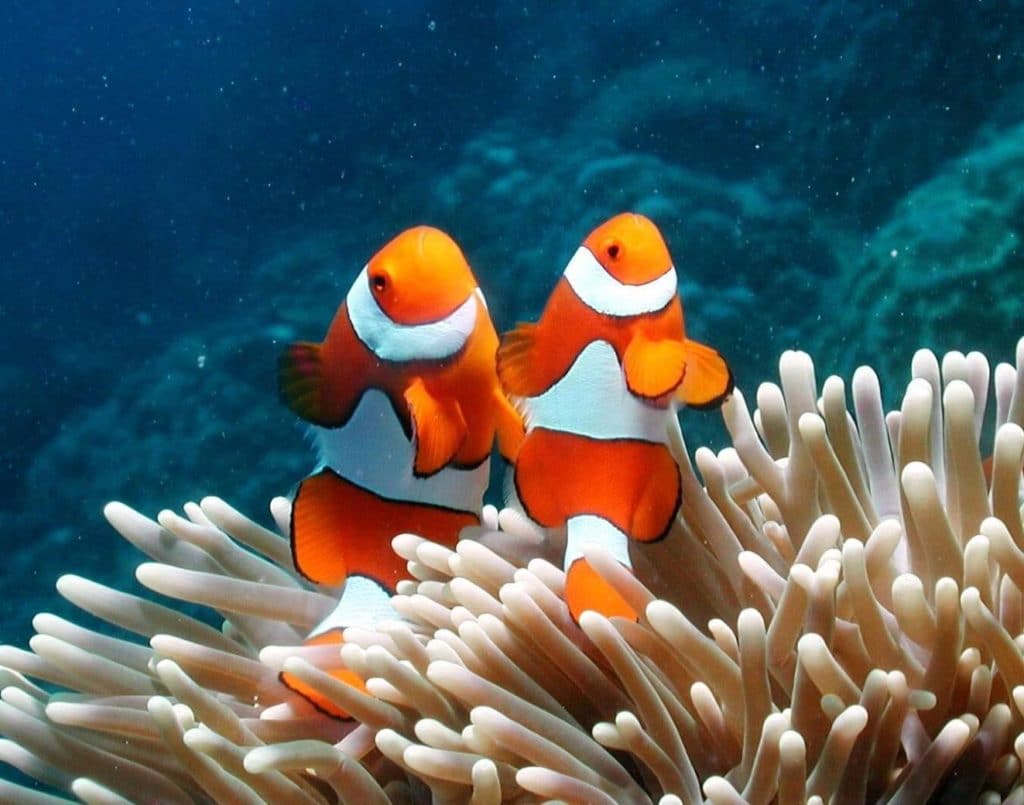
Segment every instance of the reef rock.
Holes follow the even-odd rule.
[[[840,356],[843,367],[870,362],[884,379],[902,378],[902,357],[912,345],[920,344],[941,352],[961,344],[996,352],[1021,323],[1021,279],[1024,274],[1024,258],[1020,251],[1024,210],[1024,125],[1003,134],[953,162],[935,178],[919,186],[899,203],[891,217],[865,245],[861,254],[851,260],[841,279],[838,297],[845,302],[837,309],[838,319],[827,335],[827,349]]]

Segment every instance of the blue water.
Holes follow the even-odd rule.
[[[748,397],[773,373],[779,351],[793,346],[813,351],[823,371],[845,371],[866,358],[903,368],[917,346],[980,348],[1007,360],[1024,319],[1012,301],[993,327],[983,319],[1021,265],[1013,248],[990,259],[969,251],[1015,233],[1015,185],[987,187],[915,216],[906,200],[927,181],[959,171],[951,161],[977,152],[976,175],[988,177],[993,142],[1017,149],[1024,97],[1024,26],[1015,3],[647,3],[419,2],[358,4],[307,0],[95,3],[8,2],[0,10],[0,259],[4,281],[0,304],[0,527],[7,543],[2,577],[9,614],[2,640],[24,643],[32,611],[56,606],[51,583],[64,570],[127,586],[137,557],[113,535],[99,514],[104,501],[118,497],[148,513],[215,493],[262,517],[269,496],[288,492],[311,462],[300,431],[275,396],[274,363],[283,341],[319,338],[356,271],[388,237],[415,222],[444,226],[464,245],[502,329],[536,314],[574,247],[603,218],[622,209],[641,209],[660,224],[677,260],[690,331],[726,352]],[[850,309],[850,288],[871,269],[888,278],[890,251],[905,258],[979,198],[996,211],[980,225],[964,225],[946,251],[978,293],[956,298],[940,282],[916,295],[942,305],[941,327],[927,327],[928,307],[905,327],[869,309]],[[723,438],[713,415],[685,415],[691,446]],[[921,268],[942,274],[943,260]]]

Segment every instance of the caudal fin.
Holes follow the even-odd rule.
[[[567,572],[565,591],[565,599],[574,620],[578,623],[583,612],[590,610],[595,611],[607,617],[620,617],[636,622],[639,615],[614,588],[600,576],[586,560],[581,558],[574,561]]]
[[[279,673],[279,680],[288,688],[301,696],[321,712],[331,717],[348,721],[353,717],[333,700],[287,671]],[[341,666],[332,668],[323,669],[328,675],[362,693],[367,693],[365,682],[354,672]],[[344,641],[340,629],[334,629],[307,640],[304,645],[311,646],[336,645],[339,649]]]
[[[577,622],[584,611],[592,610],[608,617],[620,617],[634,621],[638,621],[638,614],[613,586],[598,573],[582,555],[589,546],[599,546],[607,551],[624,566],[631,569],[627,535],[605,519],[591,515],[577,515],[568,520],[564,566],[566,570],[565,599],[573,619]]]

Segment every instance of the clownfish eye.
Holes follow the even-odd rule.
[[[613,260],[618,259],[621,249],[619,244],[614,242],[606,247],[606,252],[609,258]]]
[[[381,274],[376,274],[371,277],[372,286],[374,290],[379,293],[383,292],[387,286],[387,280],[385,276]]]

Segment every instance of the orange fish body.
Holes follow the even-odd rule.
[[[512,457],[522,437],[522,423],[500,388],[494,364],[499,340],[472,272],[456,243],[440,230],[419,226],[399,234],[372,258],[353,284],[321,344],[295,343],[286,350],[279,365],[279,385],[284,402],[309,423],[319,455],[319,469],[300,484],[293,505],[291,536],[294,565],[308,579],[327,586],[346,583],[337,608],[311,632],[308,643],[340,643],[343,628],[400,618],[389,603],[397,582],[406,575],[406,564],[391,548],[392,537],[407,531],[452,546],[463,527],[478,523],[495,433],[503,454]],[[346,715],[285,673],[281,680],[333,716]],[[340,667],[331,673],[357,687],[362,685],[355,675]]]
[[[681,503],[679,470],[666,445],[667,430],[679,402],[694,407],[714,407],[731,392],[733,381],[728,365],[715,350],[687,339],[674,266],[656,225],[642,216],[623,213],[595,229],[573,256],[537,324],[523,324],[506,336],[498,352],[498,372],[506,392],[519,400],[527,422],[527,435],[516,457],[514,479],[517,495],[528,516],[547,528],[567,527],[566,600],[574,617],[589,609],[633,618],[637,615],[582,559],[585,545],[601,544],[629,568],[628,540],[650,542],[667,535]]]

